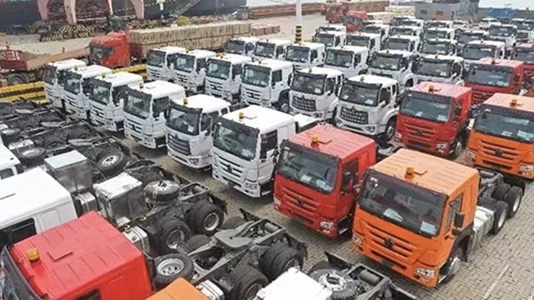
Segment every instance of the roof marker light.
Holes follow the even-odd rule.
[[[36,248],[30,248],[27,252],[27,257],[30,262],[35,262],[39,260],[40,258],[38,251]]]
[[[428,88],[428,92],[433,93],[435,89],[434,86],[435,85],[429,85]]]
[[[184,105],[188,105],[189,100],[186,96],[186,98],[183,98],[183,103]]]
[[[319,136],[317,134],[313,134],[311,137],[311,141],[314,145],[315,144],[319,142]]]
[[[240,119],[244,119],[245,117],[245,113],[241,111],[241,112],[238,113],[239,120]]]
[[[412,176],[415,174],[415,170],[414,167],[407,167],[406,170],[406,175],[408,176]]]
[[[139,83],[139,88],[143,89],[144,87],[144,83],[142,82]]]
[[[512,99],[510,102],[510,106],[513,107],[517,106],[518,102],[517,99]]]

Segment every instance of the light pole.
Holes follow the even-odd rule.
[[[295,43],[301,43],[302,41],[302,6],[301,1],[303,0],[295,0],[296,12],[296,20],[295,39]]]

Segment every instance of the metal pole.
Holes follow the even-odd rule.
[[[296,21],[295,38],[295,42],[297,43],[301,43],[302,41],[302,7],[301,0],[295,0],[296,10]]]

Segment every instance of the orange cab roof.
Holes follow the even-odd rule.
[[[431,82],[422,82],[411,88],[410,87],[410,91],[433,94],[448,97],[455,99],[464,95],[471,92],[471,88],[455,85],[443,83]]]
[[[190,283],[183,278],[179,278],[170,284],[164,289],[155,294],[146,300],[210,300]]]
[[[79,218],[28,238],[14,245],[11,251],[12,257],[18,264],[20,270],[27,279],[37,295],[45,299],[71,299],[77,296],[70,293],[87,290],[87,284],[96,284],[94,281],[105,277],[134,263],[139,264],[139,260],[144,261],[144,255],[126,237],[103,218],[95,212],[90,212]],[[34,248],[38,250],[39,260],[32,264],[27,257],[28,250]],[[146,295],[150,295],[150,289]],[[145,277],[149,278],[148,272]],[[146,284],[149,289],[150,284]]]
[[[354,153],[354,149],[364,149],[368,147],[376,147],[374,141],[370,138],[334,127],[330,125],[319,124],[294,136],[289,139],[291,143],[297,144],[331,156],[338,157],[342,159]],[[315,134],[318,138],[318,143],[312,143],[312,138]]]
[[[508,94],[496,93],[484,102],[484,105],[487,105],[501,107],[507,107],[511,108],[530,112],[534,112],[534,98],[530,97],[521,96]],[[514,102],[516,102],[514,106]]]
[[[474,179],[478,180],[479,174],[476,169],[445,159],[413,150],[405,149],[401,149],[385,159],[370,167],[369,169],[386,175],[404,180],[414,185],[418,185],[433,191],[449,195],[453,193],[463,184]],[[414,167],[414,175],[407,177],[406,172],[409,167]]]
[[[503,59],[495,59],[495,65],[515,68],[524,64],[522,61],[511,60]],[[485,64],[489,65],[493,64],[493,58],[485,57],[474,63],[477,64]]]

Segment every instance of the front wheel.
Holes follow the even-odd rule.
[[[383,142],[387,142],[391,141],[394,136],[396,129],[396,119],[394,118],[390,118],[387,123],[385,131],[382,136],[382,138]]]
[[[451,154],[451,158],[454,159],[458,158],[460,155],[464,148],[464,142],[462,138],[460,137],[458,137],[455,141],[452,146],[453,148]]]
[[[444,265],[445,271],[445,277],[442,282],[443,283],[448,283],[454,278],[461,268],[461,264],[462,260],[464,257],[464,253],[463,248],[459,247],[454,250],[454,251],[446,265],[445,267]]]

